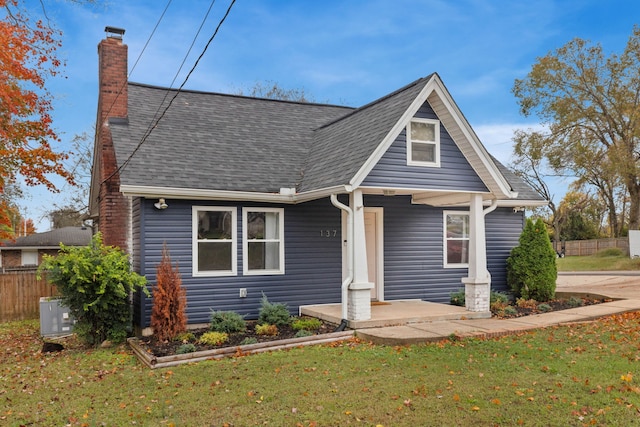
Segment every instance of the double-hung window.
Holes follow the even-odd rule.
[[[247,275],[284,274],[284,208],[243,208],[243,274]]]
[[[407,142],[407,165],[421,166],[440,167],[440,124],[438,120],[429,119],[413,118],[407,126],[406,138]]]
[[[444,211],[444,228],[445,232],[444,241],[444,266],[455,268],[467,267],[469,260],[469,213],[456,211]]]
[[[237,211],[235,207],[223,207],[193,206],[192,210],[193,248],[193,276],[216,276],[235,275],[237,271]]]

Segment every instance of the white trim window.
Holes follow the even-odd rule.
[[[413,118],[407,125],[406,134],[407,160],[407,165],[434,167],[440,167],[440,123],[438,120],[417,118]]]
[[[193,276],[228,276],[237,274],[237,209],[232,207],[192,206]]]
[[[284,208],[243,208],[243,274],[250,275],[284,274]]]
[[[453,211],[444,211],[444,268],[459,268],[468,267],[469,259],[469,244],[470,240],[469,217],[469,212]]]
[[[23,249],[21,252],[21,265],[24,266],[37,266],[38,264],[39,257],[38,250]]]

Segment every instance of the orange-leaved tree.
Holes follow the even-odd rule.
[[[56,191],[56,187],[51,180],[52,175],[61,177],[73,184],[73,179],[61,162],[67,158],[65,153],[55,152],[50,143],[60,141],[52,125],[52,97],[46,86],[47,78],[57,75],[62,64],[55,53],[61,45],[59,38],[61,34],[40,20],[32,20],[27,13],[20,10],[20,2],[16,0],[0,0],[0,196],[4,195],[5,185],[12,182],[19,176],[30,186],[42,184],[52,191]],[[0,225],[7,222],[6,204],[0,204]]]
[[[178,269],[178,265],[173,266],[168,249],[165,242],[163,247],[161,263],[156,266],[156,284],[152,289],[153,301],[151,319],[151,326],[157,338],[162,341],[174,338],[179,334],[186,331],[187,320],[186,313],[186,292],[182,285],[181,277]]]

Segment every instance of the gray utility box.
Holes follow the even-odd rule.
[[[48,297],[40,297],[40,332],[42,336],[55,336],[72,334],[75,321],[71,315],[68,307],[62,305],[60,299]]]

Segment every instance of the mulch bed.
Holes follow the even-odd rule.
[[[576,298],[575,297],[568,299],[559,299],[550,301],[545,303],[550,309],[541,308],[541,303],[532,300],[520,305],[513,303],[510,306],[517,312],[513,313],[505,312],[505,310],[496,310],[492,309],[493,316],[500,318],[514,318],[545,313],[581,307],[582,306],[594,305],[612,301],[611,299],[599,298]]]
[[[229,340],[223,344],[216,346],[208,345],[204,345],[197,342],[198,337],[207,332],[209,332],[209,328],[196,329],[188,331],[194,334],[196,342],[189,341],[196,346],[196,351],[202,351],[228,347],[237,347],[243,344],[246,339],[253,339],[258,343],[263,343],[289,339],[296,337],[298,331],[289,326],[285,326],[278,328],[278,334],[274,336],[258,335],[255,331],[256,322],[251,321],[247,321],[247,328],[245,332],[229,334]],[[181,341],[158,341],[155,336],[148,336],[140,339],[139,344],[145,348],[150,353],[157,357],[162,357],[176,354],[176,350],[184,343]],[[317,329],[310,332],[314,335],[318,335],[330,333],[336,331],[337,325],[327,322],[322,322],[322,325]]]

